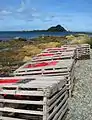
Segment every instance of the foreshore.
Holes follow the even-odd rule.
[[[25,63],[26,61],[31,60],[31,58],[37,54],[38,54],[43,50],[47,48],[54,47],[61,47],[63,45],[68,44],[72,44],[89,43],[91,45],[92,45],[92,41],[91,43],[92,38],[91,38],[87,35],[81,34],[80,36],[79,34],[74,36],[75,35],[63,36],[64,37],[60,36],[41,36],[37,38],[34,38],[30,40],[27,40],[22,38],[16,39],[5,41],[0,41],[0,72],[1,76],[9,75],[9,73],[10,73],[16,69],[21,65]]]

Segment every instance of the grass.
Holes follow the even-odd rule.
[[[75,35],[71,35],[63,37],[58,36],[60,37],[54,36],[47,36],[41,37],[41,36],[37,38],[33,39],[29,41],[22,39],[24,40],[20,39],[18,40],[2,41],[0,43],[0,48],[1,50],[4,49],[2,50],[4,51],[0,51],[0,63],[2,66],[2,72],[3,70],[5,71],[9,71],[7,72],[11,71],[10,69],[16,65],[20,66],[22,64],[28,60],[29,60],[34,56],[39,53],[46,48],[55,47],[60,47],[61,45],[68,44],[74,44],[89,43],[92,47],[92,38],[88,38],[90,37],[87,35],[79,35],[73,36]]]

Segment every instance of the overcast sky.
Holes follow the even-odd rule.
[[[46,29],[51,26],[54,25],[60,24],[67,29],[73,31],[92,31],[92,0],[2,0],[2,1],[0,4],[0,29],[1,31],[6,30],[4,31],[11,30],[25,30],[42,29]]]

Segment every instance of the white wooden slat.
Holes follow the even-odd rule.
[[[51,57],[40,57],[39,59],[39,57],[35,59],[32,60],[32,62],[45,61],[50,61],[51,59],[51,61],[55,60],[59,61],[59,59],[63,60],[64,59],[71,59],[76,55],[74,54],[68,54],[70,55],[66,54],[61,55],[63,56]]]
[[[45,72],[41,71],[38,75],[38,72],[37,71],[33,72],[25,72],[21,73],[23,72],[19,73],[15,73],[15,76],[28,76],[33,75],[38,76],[41,75],[39,76],[43,75],[42,76],[47,73],[50,74],[55,74],[53,73],[58,74],[63,74],[67,73],[63,71],[60,71],[56,70],[58,71],[54,70],[56,71],[52,70],[54,71],[48,70],[43,71]]]
[[[21,119],[8,117],[2,117],[4,116],[0,117],[0,120],[27,120],[25,119]]]
[[[64,115],[67,110],[67,106],[62,112],[62,115],[61,113],[58,119],[58,120],[62,120],[63,115]]]
[[[60,69],[62,70],[44,70],[40,72],[40,75],[43,75],[47,73],[48,74],[52,74],[56,73],[54,74],[63,74],[61,75],[65,74],[66,75],[68,71],[66,70]],[[15,75],[24,75],[22,76],[26,75],[24,76],[29,75],[39,75],[37,71],[33,71],[35,72],[27,72],[15,73]],[[53,72],[54,72],[54,73],[53,73]]]
[[[49,97],[50,96],[50,91],[48,90],[48,92],[45,92],[45,91],[36,91],[35,93],[34,91],[19,91],[16,94],[18,94],[18,95],[27,95],[27,96],[46,96]],[[56,89],[55,89],[56,90]],[[55,91],[56,92],[56,91]],[[52,94],[53,94],[53,93]]]
[[[63,115],[66,111],[68,108],[68,107],[67,103],[68,105],[67,100],[65,103],[59,111],[58,111],[53,119],[54,120],[58,120],[58,117],[61,117],[61,114],[63,118]],[[61,120],[61,119],[60,118],[60,120]]]
[[[16,95],[17,94],[19,95],[23,95],[36,96],[44,96],[44,95],[43,91],[24,91],[20,90],[22,91],[17,91]]]
[[[42,58],[47,58],[51,57],[49,58],[54,57],[52,58],[56,57],[60,57],[59,56],[63,57],[63,54],[65,56],[70,55],[74,55],[75,53],[75,51],[71,49],[69,50],[61,52],[63,51],[60,51],[53,54],[55,55],[49,56],[43,56],[41,55],[44,53],[42,53],[37,56],[32,59],[36,59],[39,58],[37,59]],[[38,56],[40,55],[42,56]]]
[[[29,100],[31,101],[27,100],[18,100],[6,99],[0,99],[0,103],[10,103],[23,104],[27,104],[40,105],[44,105],[43,101],[33,101]]]
[[[53,73],[52,71],[52,74],[49,70],[48,72],[41,73],[40,75],[46,76],[47,75],[55,75],[53,74],[58,75],[62,75],[63,76],[67,74],[68,73],[57,73],[59,72]],[[31,75],[36,75],[36,73],[33,74],[29,73],[28,74],[27,72],[23,74],[21,73],[16,74],[14,75],[21,76],[19,75],[24,76],[28,75],[26,76]],[[47,74],[46,75],[46,73],[47,73]],[[38,76],[38,75],[37,74],[37,76]]]
[[[0,91],[0,94],[4,94],[13,95],[19,94],[17,95],[23,95],[36,96],[43,96],[44,95],[43,91],[22,91],[22,90],[17,92],[16,94],[15,91],[11,90],[2,90],[4,91]]]
[[[55,95],[50,99],[49,99],[47,104],[50,105],[61,95],[65,90],[66,92],[66,85],[59,93]]]
[[[44,97],[43,99],[44,103],[43,108],[43,120],[47,120],[48,116],[47,107],[48,109],[47,102],[47,97]]]
[[[58,58],[62,58],[62,59],[66,57],[73,57],[75,53],[73,52],[62,52],[60,53],[60,52],[55,55],[53,56],[44,56],[33,58],[33,60],[37,60],[38,58],[38,60],[47,59],[51,59]]]
[[[53,68],[51,69],[57,71],[56,68],[60,68],[61,73],[62,72],[65,70],[66,72],[68,67],[67,66],[65,67],[61,66],[55,67],[50,66],[52,67],[48,67],[43,69],[41,68],[39,72],[38,70],[39,68],[34,69],[34,71],[30,71],[29,72],[30,68],[26,70],[26,72],[31,73],[35,73],[36,70],[39,74],[41,71],[44,71],[48,69],[49,69]],[[20,71],[19,73],[21,73]],[[24,73],[23,71],[22,73]],[[58,71],[59,71],[59,70],[58,69]]]
[[[28,110],[17,109],[6,107],[2,108],[0,108],[0,111],[3,112],[7,112],[18,113],[25,114],[29,114],[32,115],[30,114],[35,115],[43,115],[43,112],[42,111],[38,111]]]
[[[61,99],[63,97],[67,94],[66,93],[65,91],[60,97],[56,99],[54,103],[50,106],[49,105],[48,112],[54,107],[55,107],[55,106]],[[62,102],[62,101],[61,100],[61,102]]]
[[[13,90],[9,91],[11,90],[2,90],[1,92],[0,90],[0,94],[7,94],[5,93],[12,95],[16,94],[15,93],[15,91]]]
[[[52,118],[62,106],[65,101],[67,101],[68,97],[67,94],[64,99],[62,101],[53,111],[50,115],[49,114],[48,120],[51,120]]]
[[[39,74],[37,75],[42,74],[42,70],[40,71],[34,70],[36,71],[27,72],[26,70],[23,72],[18,72],[18,71],[15,73],[13,74],[18,75],[24,75],[29,74],[30,75],[35,74]]]
[[[68,66],[64,66],[63,68],[63,66],[59,66],[55,67],[52,66],[50,67],[41,68],[39,72],[38,70],[40,69],[38,68],[34,69],[34,71],[29,71],[32,69],[28,68],[27,70],[24,70],[25,72],[22,72],[18,71],[14,74],[22,74],[20,73],[25,74],[26,71],[26,73],[36,73],[34,72],[40,73],[44,71],[46,71],[46,69],[52,69],[51,68],[56,71],[57,71],[56,68],[60,68],[61,72],[65,71],[63,70],[67,71]],[[65,69],[65,67],[66,67],[66,68]],[[22,70],[21,69],[21,71],[22,71]],[[51,71],[52,70],[50,70],[50,71]]]

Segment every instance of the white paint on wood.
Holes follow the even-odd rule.
[[[7,107],[2,107],[4,108],[0,108],[0,111],[5,112],[11,112],[18,113],[29,114],[32,115],[30,114],[37,115],[43,115],[43,112],[41,111],[39,111],[27,110],[16,109]]]

